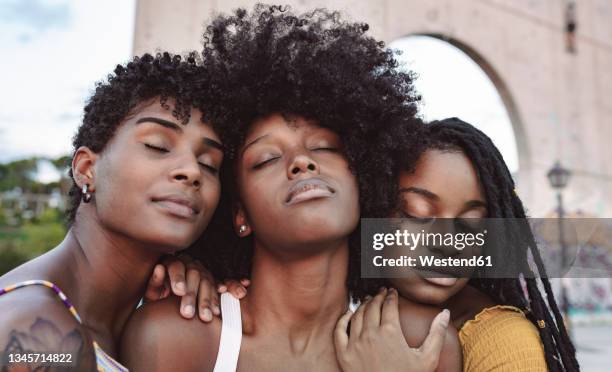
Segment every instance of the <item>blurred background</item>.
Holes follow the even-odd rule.
[[[517,190],[532,217],[612,218],[612,128],[612,1],[605,0],[296,0],[280,2],[300,11],[320,7],[340,10],[352,20],[368,22],[372,35],[385,41],[398,55],[402,67],[417,73],[416,88],[422,96],[420,115],[428,121],[456,115],[484,130],[500,149],[518,184]],[[179,53],[199,49],[202,27],[216,12],[226,12],[240,6],[250,8],[254,2],[238,0],[116,0],[96,1],[56,0],[1,0],[0,9],[1,86],[0,135],[0,275],[19,264],[42,253],[59,243],[65,233],[63,214],[69,183],[66,164],[71,148],[71,140],[80,121],[85,102],[99,80],[103,80],[115,65],[145,52],[168,51]],[[605,362],[612,362],[612,279],[602,278],[554,280],[554,284],[561,302],[565,291],[566,308],[584,371],[610,370]],[[611,248],[610,240],[590,242],[594,253]]]

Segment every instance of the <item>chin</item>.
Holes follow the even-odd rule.
[[[177,229],[170,231],[159,229],[154,236],[149,236],[144,240],[151,242],[151,244],[166,253],[170,253],[185,249],[191,245],[196,239],[196,238],[192,232],[187,232]]]
[[[400,294],[405,297],[415,302],[432,305],[439,305],[444,303],[454,294],[453,287],[441,288],[423,283],[415,283],[410,285],[407,290],[400,289]]]

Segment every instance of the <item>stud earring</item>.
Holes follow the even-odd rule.
[[[245,233],[247,229],[247,225],[243,224],[239,227],[239,234],[241,235]]]
[[[87,184],[83,184],[82,189],[82,199],[84,203],[88,203],[91,201],[92,195],[88,190],[89,185]]]

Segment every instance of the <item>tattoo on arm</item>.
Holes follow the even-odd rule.
[[[9,334],[8,341],[2,352],[3,362],[1,372],[11,371],[11,362],[7,363],[9,355],[13,355],[12,360],[15,361],[18,354],[23,362],[23,356],[34,355],[44,353],[71,354],[71,363],[46,363],[41,360],[25,364],[19,364],[20,371],[25,367],[30,371],[52,371],[77,370],[82,371],[95,370],[95,359],[89,338],[76,328],[67,333],[63,334],[58,326],[49,320],[38,317],[26,332],[14,329]]]

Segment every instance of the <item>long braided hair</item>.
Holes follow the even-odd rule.
[[[526,262],[529,250],[537,267],[539,279],[545,291],[545,297],[539,290],[537,276],[530,272],[529,268],[525,265],[523,271],[527,292],[526,296],[519,278],[472,278],[469,283],[501,304],[512,305],[524,309],[528,318],[537,328],[544,346],[546,361],[550,371],[578,371],[579,367],[575,354],[575,349],[569,337],[547,276],[544,265],[531,230],[527,228],[522,230],[528,232],[526,240],[522,239],[525,243],[513,248],[509,254],[515,255],[512,259],[516,262]],[[526,214],[522,202],[516,194],[514,181],[499,151],[488,136],[473,126],[457,118],[450,118],[432,122],[426,126],[426,149],[462,151],[471,161],[476,171],[487,202],[489,218],[501,218],[526,219]]]

